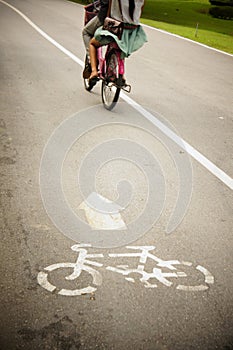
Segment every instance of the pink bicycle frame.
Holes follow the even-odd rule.
[[[117,57],[118,63],[118,75],[124,75],[125,69],[124,63],[124,59],[121,58],[121,52],[118,46],[115,42],[111,42],[113,43],[108,44],[105,55],[103,54],[104,48],[103,46],[99,47],[97,51],[97,55],[99,64],[98,70],[99,68],[99,75],[100,79],[104,79],[104,74],[106,70],[106,59],[107,53],[114,49],[115,52]]]

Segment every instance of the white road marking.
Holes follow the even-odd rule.
[[[90,246],[86,244],[82,245],[75,244],[70,248],[79,253],[78,257],[75,263],[66,262],[64,263],[56,263],[46,267],[43,271],[39,272],[37,278],[38,283],[45,289],[51,292],[55,292],[57,287],[50,283],[48,279],[48,273],[44,271],[52,272],[59,269],[69,268],[74,269],[72,273],[65,277],[66,280],[74,281],[79,277],[82,271],[89,273],[92,277],[93,281],[91,282],[97,286],[102,285],[102,275],[98,271],[87,265],[87,264],[96,266],[101,267],[103,264],[94,261],[90,261],[86,259],[86,257],[90,258],[94,257],[95,258],[103,257],[103,254],[87,254],[85,247]],[[80,289],[61,289],[58,293],[59,295],[70,296],[75,296],[90,293],[96,292],[96,287],[88,286]]]
[[[177,135],[165,125],[161,122],[153,115],[132,99],[124,94],[123,92],[121,95],[122,99],[130,105],[142,115],[151,122],[158,128],[167,136],[176,143],[190,155],[201,164],[222,182],[232,190],[233,190],[233,179],[193,147]],[[84,68],[84,62],[77,57],[73,53],[66,49],[47,34],[36,25],[26,16],[20,11],[13,6],[2,0],[0,2],[4,4],[9,7],[17,13],[30,25],[41,35],[52,44],[77,63]],[[233,55],[228,54],[232,57]]]
[[[204,274],[205,276],[205,282],[208,284],[213,284],[214,282],[214,278],[212,274],[205,268],[199,265],[195,268]]]
[[[208,286],[203,285],[195,286],[190,286],[178,285],[176,288],[176,289],[190,292],[200,291],[204,291],[208,289]]]
[[[102,284],[102,276],[98,271],[87,265],[92,265],[102,267],[104,264],[88,260],[85,258],[104,258],[104,254],[88,254],[88,251],[84,248],[92,246],[85,244],[76,244],[71,247],[72,250],[79,253],[75,263],[65,262],[67,263],[56,263],[46,267],[43,271],[39,272],[37,278],[39,284],[45,289],[50,292],[57,292],[57,294],[67,296],[76,296],[95,292],[97,288],[89,285],[88,287],[73,289],[65,289],[57,290],[56,286],[49,282],[49,273],[59,269],[70,268],[74,271],[69,275],[64,278],[67,280],[74,281],[79,278],[83,271],[89,273],[92,277],[92,284],[99,286]],[[139,281],[143,284],[145,288],[157,288],[158,286],[153,280],[157,280],[164,285],[170,288],[174,283],[166,278],[172,278],[187,277],[186,273],[181,271],[169,272],[163,272],[161,268],[154,267],[152,272],[145,271],[145,265],[148,257],[157,262],[157,266],[162,265],[173,271],[172,264],[170,268],[168,264],[161,264],[162,260],[164,263],[173,262],[179,265],[192,266],[192,262],[180,262],[176,260],[166,261],[159,258],[149,252],[152,246],[129,246],[126,248],[131,249],[142,250],[139,256],[137,252],[129,255],[124,253],[114,254],[108,254],[109,257],[138,257],[141,262],[140,256],[144,256],[145,251],[146,253],[145,264],[138,264],[136,268],[129,268],[129,265],[106,266],[106,270],[121,274],[126,277],[124,279],[135,284],[135,279],[129,276],[131,274],[139,274]],[[186,291],[196,292],[197,291],[203,291],[208,289],[210,284],[214,284],[214,278],[208,270],[202,266],[199,265],[195,268],[204,275],[206,285],[202,284],[195,286],[190,286],[179,284],[175,289]],[[78,284],[77,280],[75,285]]]
[[[128,279],[126,276],[125,280],[127,280],[127,281],[135,283],[135,280],[132,278],[128,277]]]
[[[59,295],[68,296],[76,296],[81,295],[90,294],[96,291],[97,289],[97,288],[89,286],[84,288],[83,288],[79,290],[71,290],[63,289],[58,292]]]
[[[214,277],[207,269],[202,266],[198,265],[197,267],[196,265],[196,270],[200,271],[205,277],[205,283],[209,285],[210,284],[214,284]],[[194,286],[178,285],[176,289],[180,290],[189,291],[204,291],[208,289],[208,285],[204,285],[200,284],[202,285]],[[181,262],[181,264],[188,266],[192,266],[192,263],[188,262]]]
[[[152,114],[146,110],[140,105],[135,101],[128,96],[122,92],[121,97],[129,104],[141,114],[152,123],[168,137],[178,145],[185,151],[202,165],[220,180],[232,190],[233,188],[233,179],[198,151],[183,139],[176,134],[158,119]]]
[[[79,209],[84,210],[88,223],[93,230],[126,230],[127,228],[123,220],[119,211],[123,209],[118,205],[104,197],[95,192],[94,192],[89,195],[87,199],[80,204]],[[110,204],[112,209],[112,213],[106,212],[104,210],[104,204]]]
[[[8,3],[2,0],[0,0],[0,2],[4,4],[9,7],[17,13],[30,25],[41,35],[47,40],[51,43],[68,56],[74,61],[83,67],[84,67],[84,64],[82,60],[81,60],[68,50],[66,49],[41,29],[25,15],[20,11],[16,8]]]
[[[45,289],[51,292],[55,291],[56,290],[56,286],[53,285],[48,281],[47,276],[48,278],[48,274],[43,271],[42,271],[38,273],[37,279],[39,284]]]

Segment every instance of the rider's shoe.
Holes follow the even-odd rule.
[[[126,79],[124,78],[123,77],[121,83],[122,87],[128,85],[126,83]]]
[[[91,91],[91,90],[96,84],[99,79],[99,77],[97,76],[95,76],[90,79],[89,80],[89,86],[88,90]]]
[[[87,63],[86,64],[83,71],[83,77],[84,79],[88,79],[90,77],[91,73],[92,72],[90,63],[89,62]]]
[[[119,79],[115,79],[115,81],[116,85],[122,88],[125,86],[127,86],[126,79],[122,77],[117,78]]]

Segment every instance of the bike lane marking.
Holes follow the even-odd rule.
[[[87,249],[85,248],[90,248],[92,246],[89,244],[81,244],[83,245],[76,244],[71,247],[72,250],[79,253],[77,260],[73,263],[68,262],[62,263],[56,263],[51,265],[44,268],[44,271],[39,271],[37,278],[38,283],[46,290],[53,293],[57,290],[57,294],[65,296],[77,296],[94,293],[97,289],[97,288],[89,285],[89,286],[78,289],[67,289],[63,288],[59,290],[56,286],[49,282],[48,275],[49,277],[49,272],[52,272],[56,270],[66,268],[73,269],[72,273],[64,278],[68,281],[73,281],[77,279],[80,275],[82,271],[86,271],[88,273],[92,276],[92,283],[96,286],[100,286],[102,283],[102,275],[95,269],[88,265],[91,265],[97,267],[102,267],[104,264],[94,261],[89,260],[85,258],[102,258],[105,256],[102,254],[87,254]]]
[[[214,283],[214,276],[204,267],[199,265],[195,267],[191,262],[187,262],[175,260],[163,260],[153,254],[149,253],[149,251],[154,250],[156,246],[126,246],[127,249],[139,250],[141,252],[109,254],[106,256],[114,258],[140,258],[137,267],[131,268],[127,265],[105,266],[106,270],[123,275],[126,281],[133,283],[135,282],[135,278],[129,277],[131,273],[139,275],[139,281],[143,284],[145,288],[157,288],[160,286],[152,280],[155,280],[167,287],[173,287],[173,282],[169,280],[170,278],[174,279],[188,277],[188,276],[185,272],[177,270],[179,268],[183,265],[184,266],[192,267],[203,275],[205,284],[192,285],[178,284],[175,289],[187,292],[195,292],[209,290],[210,285]],[[100,272],[89,265],[96,267],[103,267],[103,264],[89,259],[92,258],[104,258],[104,254],[89,254],[86,248],[92,248],[91,244],[77,244],[71,247],[72,250],[79,253],[75,263],[68,262],[62,263],[56,263],[44,268],[44,271],[38,272],[37,280],[40,286],[50,292],[65,296],[79,296],[85,294],[90,294],[96,291],[98,286],[102,285],[102,276]],[[73,269],[73,272],[64,278],[67,280],[76,282],[77,289],[58,289],[56,286],[49,282],[49,273],[62,268],[69,268]],[[89,273],[92,277],[92,284],[96,286],[91,285],[81,288],[77,288],[78,284],[75,280],[80,276],[82,271]],[[145,267],[148,258],[153,259],[156,263],[151,272],[146,272]],[[171,270],[168,272],[162,271],[161,266]],[[178,265],[177,267],[173,265]]]
[[[177,144],[192,157],[197,161],[229,188],[233,191],[233,179],[222,170],[188,143],[176,134],[158,119],[151,113],[146,110],[139,104],[131,98],[125,95],[125,93],[121,93],[121,98],[148,120],[168,137]],[[20,11],[16,8],[3,0],[0,0],[1,3],[4,4],[13,10],[18,14],[31,26],[41,35],[52,44],[78,64],[82,67],[84,67],[84,62],[76,56],[70,51],[65,48],[46,33],[26,16]]]

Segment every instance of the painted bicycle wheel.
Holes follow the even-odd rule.
[[[102,97],[102,101],[104,105],[105,108],[109,110],[113,109],[117,102],[119,97],[122,83],[122,75],[119,75],[118,62],[117,56],[114,50],[109,53],[109,54],[107,58],[106,65],[105,77],[103,81],[102,82],[102,91],[101,89]]]
[[[49,280],[50,274],[54,271],[60,269],[67,269],[65,268],[73,269],[73,273],[69,275],[64,279],[74,281],[80,276],[80,272],[84,271],[91,274],[93,280],[92,283],[96,286],[101,285],[102,281],[102,277],[100,273],[96,270],[89,266],[81,265],[81,271],[74,271],[77,266],[75,263],[58,263],[49,266],[44,269],[44,271],[39,272],[37,278],[38,283],[45,289],[50,292],[54,293],[56,291],[58,295],[72,296],[76,296],[84,294],[91,293],[95,292],[97,288],[89,285],[89,286],[82,288],[69,289],[63,288],[59,290],[56,285],[53,285]]]

